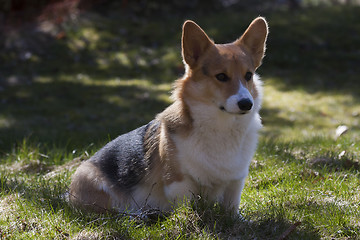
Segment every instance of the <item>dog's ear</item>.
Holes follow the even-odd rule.
[[[199,59],[213,43],[202,29],[193,21],[188,20],[183,24],[182,39],[182,53],[184,61],[191,67],[194,67]]]
[[[266,47],[266,41],[268,34],[268,25],[266,20],[262,17],[257,17],[259,18],[254,19],[249,26],[243,35],[236,41],[235,42],[236,45],[244,46],[249,50],[253,57],[254,65],[255,63],[255,68],[259,67],[264,56]]]

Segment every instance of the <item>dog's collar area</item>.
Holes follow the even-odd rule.
[[[235,113],[227,111],[225,107],[224,106],[220,106],[219,109],[224,112],[231,114],[238,115],[243,115],[248,113],[251,111],[243,111]]]

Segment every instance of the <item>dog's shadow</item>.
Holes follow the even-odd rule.
[[[286,239],[290,238],[301,239],[321,239],[313,226],[299,222],[293,222],[283,217],[278,216],[274,217],[269,216],[260,218],[251,216],[261,216],[261,213],[252,212],[250,216],[246,215],[235,215],[217,203],[207,201],[202,198],[198,198],[195,200],[185,202],[181,205],[174,207],[172,211],[164,212],[157,209],[147,209],[135,214],[114,212],[103,215],[95,220],[100,225],[107,221],[120,221],[125,225],[129,224],[138,228],[142,228],[148,230],[155,228],[161,229],[161,235],[174,239],[182,235],[187,236],[196,236],[199,234],[220,239]],[[119,229],[113,229],[112,236],[123,236],[128,232],[123,232]],[[90,216],[82,212],[83,216]]]

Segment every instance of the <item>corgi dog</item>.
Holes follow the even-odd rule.
[[[89,159],[81,164],[73,175],[69,193],[70,202],[76,206],[100,212],[111,210],[135,212],[150,208],[168,211],[176,204],[199,195],[204,196],[211,201],[218,202],[231,211],[238,213],[241,195],[249,169],[249,166],[257,146],[258,131],[262,126],[259,114],[262,96],[262,84],[255,71],[260,66],[265,53],[268,25],[264,17],[255,18],[241,37],[233,42],[226,44],[215,44],[195,22],[188,20],[183,24],[182,35],[182,55],[185,68],[185,75],[176,81],[172,95],[173,103],[147,124],[118,137],[107,144]]]

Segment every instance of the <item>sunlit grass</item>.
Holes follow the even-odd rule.
[[[348,125],[350,135],[357,139],[359,122],[360,107],[357,100],[352,94],[344,94],[336,92],[318,92],[310,93],[302,89],[286,90],[282,90],[283,87],[280,79],[273,80],[265,78],[265,92],[263,108],[264,108],[264,114],[263,118],[265,125],[264,132],[270,134],[277,134],[289,141],[303,138],[320,137],[334,138],[337,127],[341,125]]]

